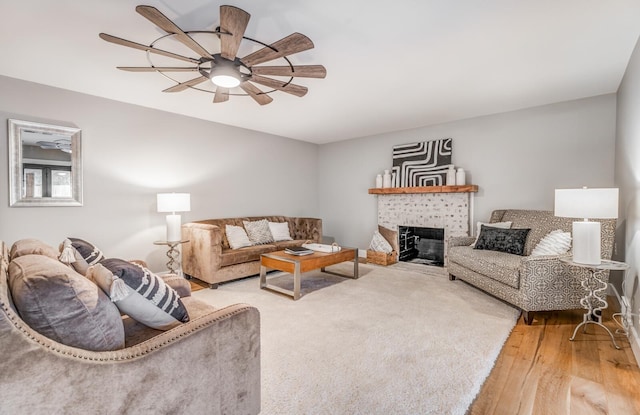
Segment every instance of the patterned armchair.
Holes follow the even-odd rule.
[[[534,311],[562,310],[582,308],[579,300],[584,297],[585,291],[581,284],[588,274],[588,269],[569,266],[561,262],[558,255],[530,256],[533,249],[544,236],[557,228],[570,233],[574,219],[557,217],[550,211],[524,210],[495,210],[490,218],[490,223],[512,221],[512,228],[530,228],[523,256],[487,250],[476,250],[470,246],[475,239],[471,237],[453,238],[449,241],[448,260],[448,270],[451,280],[460,279],[521,309],[526,324],[532,324]],[[615,235],[616,220],[600,220],[602,228],[601,237],[601,251],[603,259],[611,259]],[[603,273],[603,281],[608,282],[608,273]]]

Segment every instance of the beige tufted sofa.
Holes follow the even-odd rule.
[[[182,225],[182,238],[190,241],[183,245],[182,252],[183,271],[189,277],[193,277],[208,283],[211,288],[216,288],[219,283],[258,274],[260,267],[260,255],[266,253],[284,249],[293,246],[300,246],[306,241],[321,242],[322,236],[322,220],[315,218],[276,216],[261,216],[202,220],[188,223]],[[287,222],[292,240],[235,249],[230,248],[225,231],[225,224],[243,227],[243,221],[256,221],[266,219],[271,222]]]
[[[244,304],[238,304],[220,309],[216,309],[191,297],[189,284],[179,277],[169,277],[164,280],[177,290],[190,316],[190,321],[167,331],[153,330],[123,315],[125,348],[108,351],[90,351],[61,344],[42,335],[26,324],[16,309],[9,287],[9,253],[4,243],[0,241],[0,348],[2,355],[0,362],[0,413],[5,414],[233,414],[256,414],[260,412],[260,326],[258,309]],[[27,261],[38,261],[41,255],[31,254]]]
[[[448,254],[448,271],[451,280],[461,279],[521,309],[526,323],[531,325],[534,311],[564,310],[581,308],[580,299],[584,297],[585,291],[581,284],[588,274],[588,270],[584,268],[572,267],[562,263],[557,255],[530,256],[533,249],[542,238],[553,230],[560,229],[566,232],[571,232],[574,219],[555,217],[552,211],[526,210],[493,210],[490,223],[512,221],[511,228],[530,228],[526,243],[524,256],[486,250],[476,250],[470,246],[476,238],[470,237],[450,238]],[[600,220],[602,228],[601,233],[601,253],[603,258],[611,260],[615,235],[616,220]],[[608,273],[603,273],[604,280],[608,283]]]

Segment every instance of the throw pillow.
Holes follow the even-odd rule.
[[[550,255],[561,255],[567,253],[571,246],[572,237],[570,232],[565,232],[560,229],[551,232],[544,237],[536,246],[531,253],[531,256]]]
[[[475,247],[475,243],[476,244],[481,231],[481,226],[488,226],[496,228],[508,229],[511,227],[512,223],[511,221],[504,221],[506,222],[485,223],[481,222],[477,222],[476,233],[476,237],[475,241],[471,244],[471,247]]]
[[[32,254],[48,256],[54,259],[58,259],[59,252],[55,248],[37,239],[27,238],[16,241],[12,246],[10,252],[10,258],[15,259],[21,256]]]
[[[252,246],[252,244],[247,235],[246,231],[242,227],[233,225],[225,225],[225,231],[229,244],[232,249],[237,249],[245,247]]]
[[[382,235],[379,231],[375,231],[371,242],[369,248],[370,250],[378,252],[391,253],[393,250],[392,246],[389,243]]]
[[[62,244],[62,251],[59,258],[61,262],[71,265],[75,270],[85,276],[89,266],[94,265],[105,258],[105,257],[101,250],[89,242],[78,238],[66,238]]]
[[[255,245],[265,244],[274,242],[274,239],[269,229],[269,225],[267,219],[255,221],[243,221],[244,227],[251,242]]]
[[[104,260],[89,268],[87,276],[99,286],[104,292],[108,294],[119,310],[135,320],[150,327],[160,330],[167,330],[190,320],[188,313],[177,292],[164,282],[161,278],[139,264],[134,264],[124,260],[113,258]]]
[[[13,300],[17,310],[24,321],[37,332],[59,343],[92,351],[107,351],[121,349],[125,344],[124,328],[118,309],[96,285],[56,259],[40,255],[26,255],[15,259],[9,265],[9,284]]]
[[[526,241],[530,229],[509,229],[495,228],[482,225],[479,237],[474,248],[481,250],[490,250],[502,252],[519,255],[523,255]]]
[[[274,241],[279,241],[292,240],[292,237],[290,235],[289,224],[286,222],[268,222],[269,229]]]

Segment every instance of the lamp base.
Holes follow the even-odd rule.
[[[582,222],[573,222],[573,261],[577,263],[592,265],[597,265],[601,264],[601,226],[599,222],[580,221]]]
[[[177,242],[181,240],[181,215],[175,214],[170,214],[166,216],[167,233],[166,238],[167,242]]]

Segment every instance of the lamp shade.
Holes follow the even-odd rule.
[[[190,193],[158,193],[157,196],[157,212],[185,212],[190,211]]]
[[[609,219],[614,219],[618,217],[618,188],[584,188],[580,189],[555,189],[555,216],[572,218]]]

